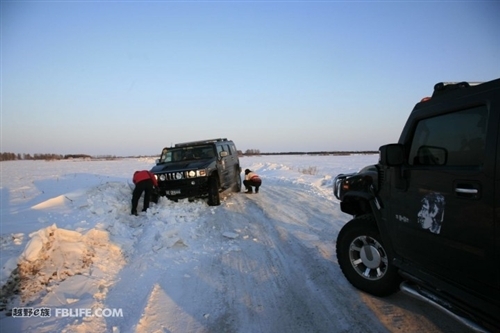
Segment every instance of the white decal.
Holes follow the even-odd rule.
[[[438,234],[440,233],[442,223],[444,219],[445,204],[445,200],[444,196],[438,193],[430,193],[423,198],[421,202],[422,206],[420,210],[417,215],[418,219],[418,222],[423,229],[426,229],[433,233]]]

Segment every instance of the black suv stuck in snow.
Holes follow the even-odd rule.
[[[241,191],[241,170],[237,151],[233,142],[223,138],[208,140],[180,143],[172,147],[163,149],[160,157],[151,171],[157,177],[159,188],[159,195],[174,200],[185,198],[193,198],[208,197],[208,205],[215,206],[220,204],[220,198],[219,193],[227,189],[231,189],[236,192]],[[153,201],[157,201],[157,194]]]
[[[483,84],[455,83],[451,84],[437,83],[431,98],[425,98],[415,106],[403,130],[398,143],[380,147],[379,164],[365,167],[359,173],[336,176],[333,193],[341,202],[341,210],[355,217],[340,230],[336,246],[339,265],[347,279],[359,289],[377,296],[389,295],[399,289],[444,310],[474,330],[500,332],[500,78]]]

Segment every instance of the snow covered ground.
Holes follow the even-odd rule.
[[[352,172],[377,161],[377,155],[354,155],[350,156],[275,156],[245,157],[241,159],[242,169],[250,168],[262,176],[261,193],[250,195],[240,193],[227,195],[219,207],[208,207],[204,201],[180,201],[176,203],[164,199],[137,217],[130,215],[131,177],[135,170],[151,169],[155,159],[122,159],[111,161],[14,161],[1,163],[1,228],[0,232],[1,266],[0,326],[4,332],[323,332],[467,332],[465,328],[440,312],[401,293],[383,299],[375,298],[357,291],[344,278],[336,262],[335,240],[340,227],[351,218],[340,211],[338,202],[332,195],[333,177],[340,173]]]

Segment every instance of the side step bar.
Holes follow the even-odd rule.
[[[441,299],[436,295],[432,294],[426,295],[421,292],[413,285],[407,282],[403,282],[400,286],[401,291],[408,295],[425,302],[444,312],[450,316],[463,324],[472,330],[479,333],[491,333],[488,330],[467,318],[461,316],[451,311],[437,301]],[[444,303],[448,302],[442,301]]]

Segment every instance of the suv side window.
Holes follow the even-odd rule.
[[[172,152],[165,148],[162,151],[162,153],[160,159],[161,162],[171,162],[172,160]]]
[[[237,152],[235,147],[234,144],[230,144],[229,146],[231,155],[237,155]]]
[[[223,149],[222,145],[217,145],[217,156],[220,156],[220,154],[223,150]]]
[[[410,151],[409,163],[413,165],[479,166],[484,163],[488,111],[486,105],[421,120],[418,124],[416,128]]]
[[[225,151],[229,154],[227,155],[231,154],[231,150],[229,149],[229,145],[225,144],[218,146],[219,152],[221,151]]]

